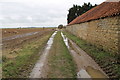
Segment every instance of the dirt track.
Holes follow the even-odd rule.
[[[86,52],[85,52],[76,45],[73,41],[69,40],[69,43],[68,40],[65,35],[64,36],[61,32],[61,36],[63,37],[63,41],[64,41],[69,51],[75,62],[74,65],[77,65],[77,72],[74,74],[78,75],[75,77],[80,78],[108,78],[107,76],[95,61],[89,56],[88,56]],[[49,48],[50,50],[52,46],[53,48],[52,43],[55,43],[53,42],[54,41],[50,42],[51,43],[50,45],[48,44],[49,42],[49,41],[48,40],[47,46],[50,48],[45,47],[47,48],[43,51],[43,54],[44,55],[40,56],[40,58],[34,67],[33,71],[31,73],[30,78],[42,78],[40,77],[46,78],[50,78],[45,75],[47,74],[49,76],[48,72],[51,72],[49,66],[45,65],[48,64],[48,65],[57,64],[54,62],[55,63],[51,62],[47,63],[47,61],[51,55],[53,56],[51,52],[50,53],[49,52]],[[53,53],[55,54],[54,56],[58,54],[59,53]],[[52,71],[52,73],[54,73],[57,71]],[[59,60],[60,61],[59,63],[61,63],[61,61],[62,61],[64,60]],[[59,77],[55,77],[55,76],[54,74],[54,78],[57,78]],[[65,71],[61,71],[60,73],[64,72]],[[61,66],[62,68],[62,65],[59,65],[59,67]],[[49,57],[48,55],[47,57],[48,54],[49,53]],[[58,73],[60,71],[56,72]],[[51,39],[53,40],[53,38]],[[53,49],[55,50],[57,49]],[[56,52],[58,51],[54,51]],[[58,57],[57,55],[56,57]],[[68,62],[67,64],[69,64]],[[59,69],[55,69],[57,70]],[[62,74],[60,74],[58,74],[60,75]],[[69,75],[68,77],[70,77]],[[46,71],[47,70],[49,71]]]

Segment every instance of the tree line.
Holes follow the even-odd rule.
[[[67,22],[68,24],[72,21],[77,17],[81,15],[89,10],[94,7],[98,5],[97,4],[93,5],[89,2],[90,3],[85,3],[81,6],[77,5],[73,5],[73,7],[72,7],[67,11],[69,12],[67,16]]]

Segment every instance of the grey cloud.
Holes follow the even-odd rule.
[[[74,3],[75,5],[74,1],[79,4],[78,2],[81,2],[78,0],[51,0],[47,1],[49,0],[36,0],[40,2],[35,3],[29,3],[29,0],[25,0],[27,1],[25,3],[24,0],[20,2],[17,2],[17,0],[14,0],[14,2],[0,2],[0,16],[3,16],[0,19],[0,25],[1,23],[3,27],[4,26],[28,26],[26,25],[31,26],[56,26],[60,24],[66,24],[67,22],[67,11]],[[30,0],[34,2],[36,1],[34,0]],[[91,0],[93,1],[95,0]],[[1,25],[0,26],[1,28]]]
[[[63,12],[60,16],[59,14],[62,12],[58,12],[60,11],[56,9],[46,10],[46,6],[45,8],[38,8],[26,6],[22,4],[18,3],[1,3],[3,7],[2,8],[2,13],[0,13],[0,15],[1,15],[5,16],[3,20],[0,21],[3,23],[30,23],[31,21],[28,19],[27,18],[28,16],[32,18],[32,24],[33,23],[44,22],[48,21],[52,20],[51,21],[55,18],[65,17],[64,16]],[[16,16],[20,16],[16,19],[14,19],[15,14]],[[6,6],[7,4],[7,8]]]

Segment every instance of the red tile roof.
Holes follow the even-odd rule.
[[[119,15],[120,15],[120,1],[118,2],[104,2],[101,4],[90,10],[78,17],[68,24],[69,25],[81,23],[89,21],[98,19],[112,16]]]

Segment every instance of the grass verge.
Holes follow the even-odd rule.
[[[3,69],[2,77],[5,78],[25,78],[29,76],[29,74],[33,68],[34,66],[34,65],[38,59],[41,54],[38,52],[41,52],[45,45],[50,36],[51,36],[52,32],[45,34],[44,35],[39,38],[41,39],[39,39],[34,42],[28,43],[30,44],[25,44],[22,49],[21,49],[17,51],[18,55],[17,57],[11,60],[4,62],[3,61],[3,65],[1,66],[3,66],[2,70]]]
[[[48,78],[75,78],[76,76],[76,65],[75,65],[71,55],[70,55],[69,51],[66,46],[64,42],[60,33],[61,33],[59,30],[54,39],[54,42],[50,51],[48,59],[48,64],[49,68],[48,73]]]
[[[90,55],[100,66],[106,73],[111,78],[116,78],[120,77],[120,64],[117,63],[117,56],[116,56],[111,53],[104,51],[104,50],[97,47],[96,46],[89,43],[84,40],[81,39],[70,33],[66,31],[63,31],[63,32],[68,38],[72,40],[81,48],[89,54],[87,55]]]

